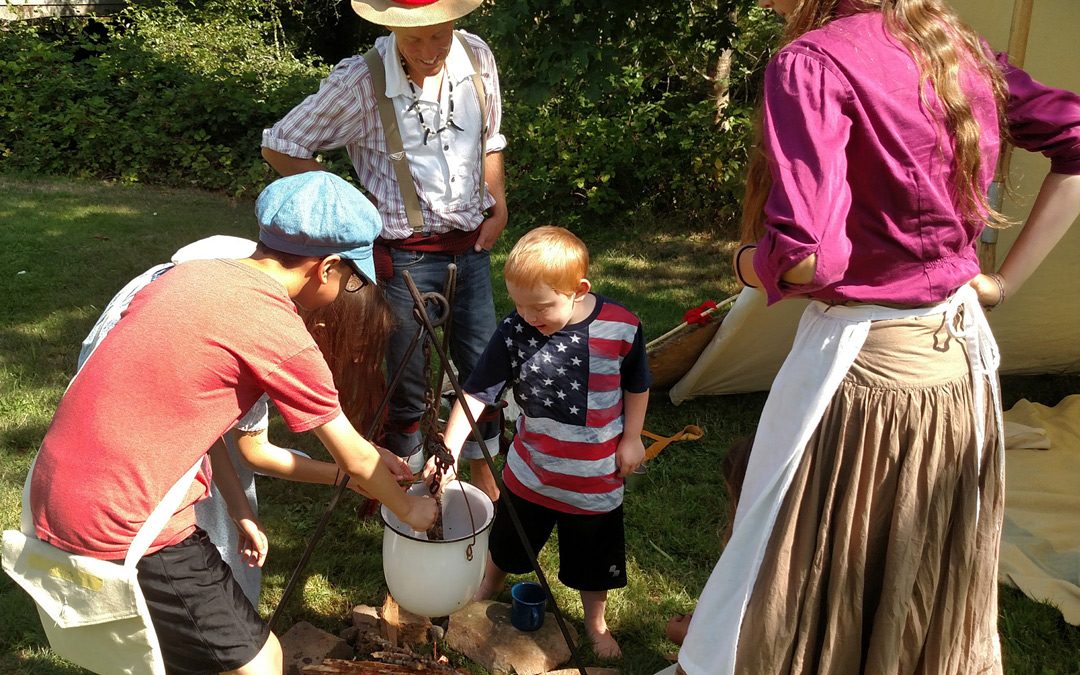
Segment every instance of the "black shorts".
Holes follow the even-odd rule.
[[[143,557],[137,566],[138,577],[163,654],[167,672],[173,674],[217,673],[238,668],[255,658],[268,641],[270,627],[258,614],[205,532],[197,528],[193,534],[177,544]]]
[[[522,574],[534,571],[510,517],[506,501],[511,500],[534,552],[538,553],[549,538],[554,527],[558,526],[559,564],[558,577],[563,584],[580,591],[604,591],[626,586],[626,575],[623,509],[622,504],[611,512],[600,514],[572,514],[560,512],[525,500],[506,489],[501,492],[489,544],[489,548],[494,564],[507,573]]]

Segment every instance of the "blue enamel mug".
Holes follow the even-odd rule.
[[[520,631],[536,631],[543,625],[546,606],[547,596],[542,586],[535,582],[520,582],[513,585],[511,589],[512,604],[511,609],[511,624]]]

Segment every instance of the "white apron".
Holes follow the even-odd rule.
[[[949,333],[966,343],[974,389],[976,441],[980,448],[984,442],[983,422],[987,404],[994,406],[996,425],[1002,427],[999,387],[996,374],[1000,358],[997,347],[974,290],[966,284],[944,303],[928,308],[896,309],[873,305],[833,306],[813,301],[803,313],[792,349],[776,377],[761,416],[736,513],[732,535],[700,597],[679,656],[679,664],[688,675],[720,675],[734,672],[740,628],[778,512],[811,436],[815,432],[829,403],[859,354],[873,321],[945,315]],[[955,329],[957,313],[962,306],[964,329]],[[990,402],[982,382],[989,380]],[[1001,441],[997,451],[1004,453]]]

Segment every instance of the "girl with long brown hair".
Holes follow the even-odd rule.
[[[787,18],[784,43],[767,68],[761,118],[761,148],[750,174],[744,218],[745,241],[733,261],[744,284],[761,287],[771,304],[788,297],[811,297],[789,356],[775,380],[759,424],[729,542],[702,595],[678,659],[685,673],[1000,673],[996,576],[1003,507],[1003,458],[997,348],[982,311],[1013,295],[1080,213],[1080,97],[1039,84],[997,56],[939,0],[760,0]],[[1050,157],[1052,168],[1021,235],[998,272],[980,275],[975,243],[982,227],[1002,221],[984,198],[1004,138]]]
[[[343,294],[334,302],[320,309],[301,312],[306,325],[322,352],[332,372],[344,413],[356,429],[367,434],[387,388],[382,366],[385,349],[394,326],[393,315],[389,303],[381,290],[373,284],[368,284],[355,293]]]

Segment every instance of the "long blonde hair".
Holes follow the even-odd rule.
[[[958,208],[965,219],[971,222],[985,221],[996,228],[1008,224],[1008,220],[991,207],[980,183],[983,159],[980,143],[981,129],[973,114],[969,99],[962,87],[960,76],[965,64],[973,64],[991,86],[996,103],[1001,130],[1005,133],[1004,115],[1007,90],[1002,71],[987,54],[979,36],[965,24],[940,0],[801,0],[788,18],[781,42],[782,46],[850,11],[882,11],[886,28],[909,50],[920,70],[922,80],[932,87],[945,112],[945,123],[954,143],[954,174],[957,178],[955,193]],[[756,241],[762,236],[764,227],[764,208],[772,182],[766,155],[762,147],[759,113],[756,143],[749,161],[741,227],[742,238],[746,243]]]

